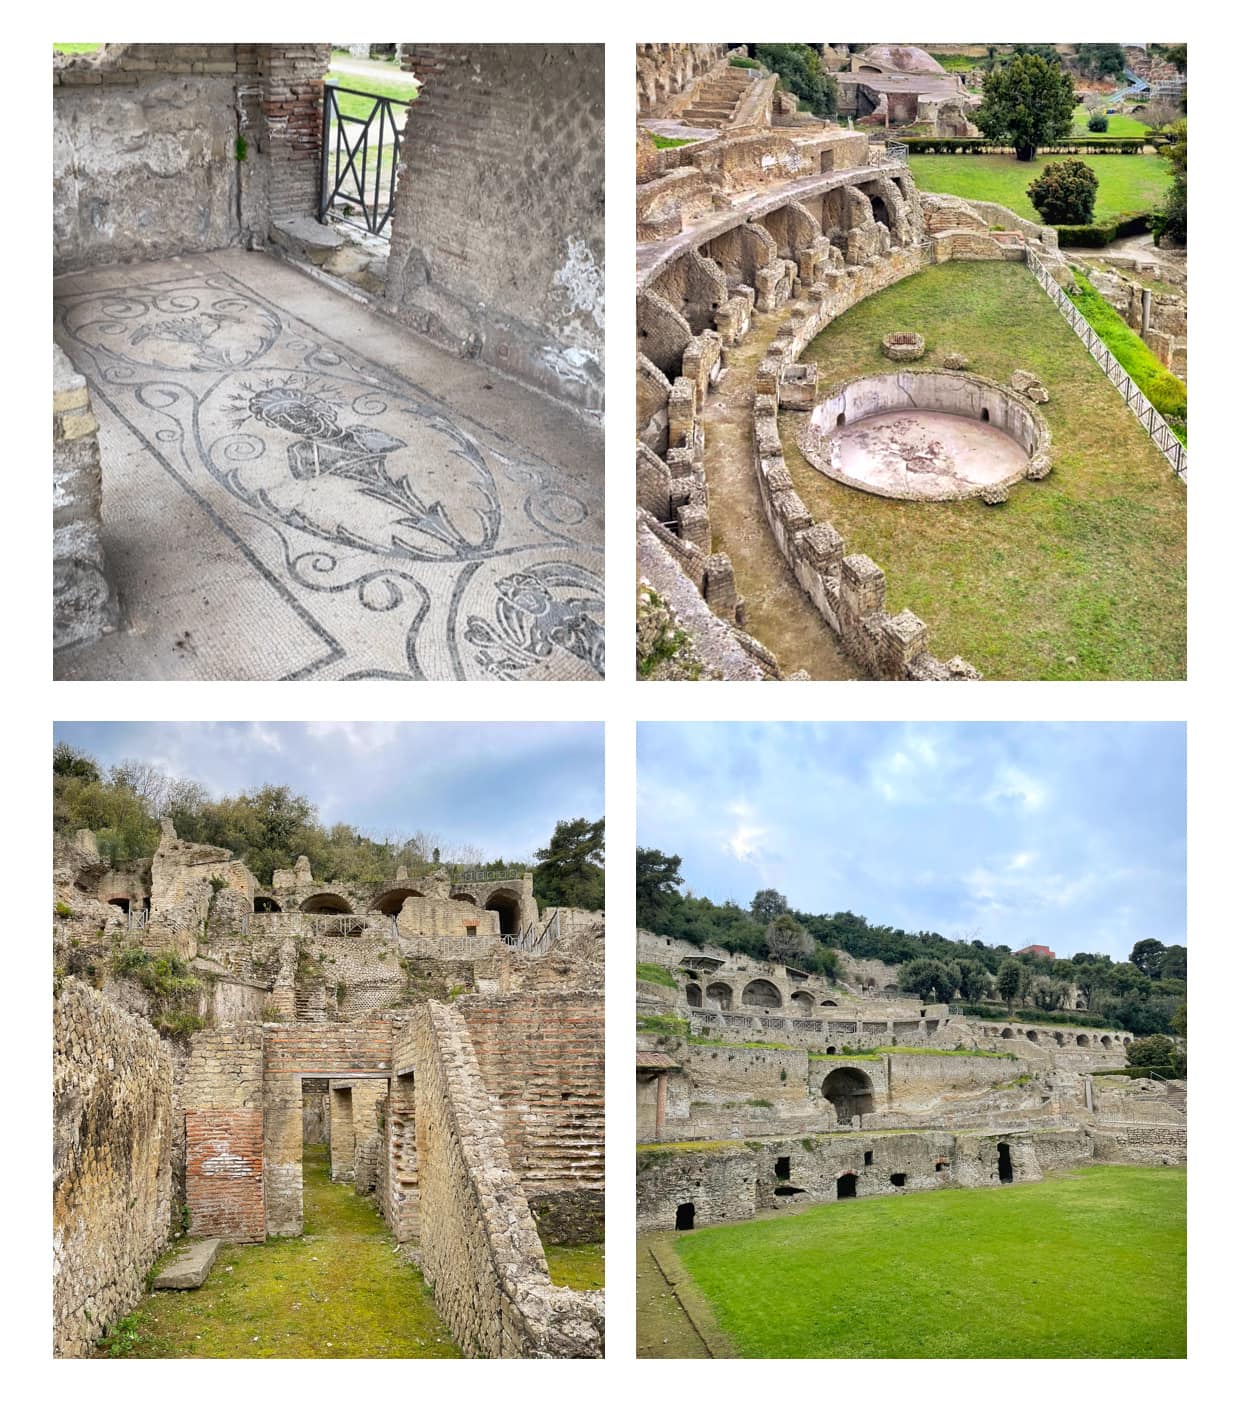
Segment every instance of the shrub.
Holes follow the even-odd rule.
[[[1091,220],[1098,183],[1098,178],[1093,168],[1074,157],[1063,161],[1046,165],[1041,175],[1027,187],[1027,194],[1046,224],[1085,224]]]
[[[677,989],[678,983],[666,966],[652,963],[637,963],[637,979],[657,984],[668,988]]]
[[[750,69],[758,69],[762,67],[756,60],[745,56],[732,56],[729,61],[731,66]]]
[[[1088,130],[1094,133],[1102,133],[1107,132],[1109,124],[1108,116],[1101,112],[1091,113],[1087,124]]]
[[[64,919],[69,919],[73,917],[74,913],[72,907],[62,901],[57,901],[54,906],[55,915]]]

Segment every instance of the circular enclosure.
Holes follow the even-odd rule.
[[[998,383],[958,371],[930,370],[868,375],[838,386],[809,413],[798,435],[799,448],[812,466],[839,482],[883,497],[922,501],[947,501],[982,496],[1002,498],[996,493],[1024,478],[1043,479],[1051,470],[1051,443],[1046,422],[1025,397]]]
[[[885,356],[896,362],[911,362],[922,358],[925,352],[925,339],[916,332],[906,331],[889,333],[882,338],[882,346]]]

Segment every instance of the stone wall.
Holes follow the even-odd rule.
[[[410,1038],[417,1075],[417,1136],[422,1268],[435,1293],[438,1311],[464,1352],[472,1357],[597,1357],[603,1354],[602,1297],[552,1286],[533,1218],[514,1170],[462,1016],[450,1008],[433,1001],[413,1012]]]
[[[321,83],[331,54],[328,44],[110,44],[94,53],[54,59],[54,265],[57,270],[78,269],[120,260],[164,258],[191,251],[265,242],[271,216],[312,213],[318,203]]]
[[[53,345],[53,647],[58,649],[93,640],[117,627],[119,612],[114,582],[105,557],[102,540],[102,485],[98,430],[85,380],[59,348]]]
[[[400,320],[467,357],[477,358],[578,407],[601,411],[604,392],[603,45],[417,45],[403,46],[403,63],[423,84],[409,118],[394,213],[385,303]]]
[[[636,46],[636,110],[641,115],[657,115],[666,111],[671,101],[690,92],[698,80],[725,61],[729,46],[722,44],[641,44]]]
[[[122,1012],[76,980],[61,981],[53,1011],[53,1106],[54,1350],[57,1357],[89,1356],[95,1340],[143,1296],[145,1274],[168,1240],[171,1214],[172,1065],[168,1053],[149,1024]]]
[[[498,1104],[505,1143],[543,1237],[558,1244],[602,1239],[604,1180],[604,1011],[602,993],[568,994],[525,993],[499,996],[479,995],[465,997],[458,1002],[486,1088]]]

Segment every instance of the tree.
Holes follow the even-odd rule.
[[[1124,52],[1118,43],[1095,43],[1093,44],[1078,44],[1074,46],[1076,62],[1080,72],[1086,76],[1095,78],[1120,77],[1124,74],[1125,66]]]
[[[1174,1030],[1184,1041],[1187,1035],[1187,1004],[1183,1001],[1174,1013],[1171,1023]]]
[[[96,762],[91,756],[77,750],[66,742],[62,741],[55,744],[53,751],[53,775],[62,778],[73,778],[93,782],[99,782],[101,778],[100,771]]]
[[[789,912],[789,905],[785,896],[774,889],[768,888],[756,892],[750,907],[750,913],[755,920],[766,926],[780,916]]]
[[[1157,1068],[1171,1071],[1172,1076],[1180,1077],[1185,1075],[1185,1057],[1171,1038],[1163,1034],[1154,1034],[1148,1037],[1137,1038],[1130,1044],[1126,1056],[1128,1068]]]
[[[754,56],[769,70],[779,75],[781,86],[798,97],[801,107],[820,117],[830,117],[835,114],[837,94],[835,78],[823,69],[818,51],[807,44],[757,44],[754,49]]]
[[[1152,220],[1152,230],[1158,243],[1166,236],[1175,243],[1184,244],[1187,239],[1187,125],[1184,119],[1173,124],[1169,130],[1171,140],[1162,153],[1173,170],[1173,181],[1162,209]]]
[[[984,99],[973,119],[984,137],[1013,145],[1019,161],[1033,161],[1039,146],[1063,139],[1070,134],[1076,101],[1072,79],[1059,65],[1033,53],[1016,55],[1010,63],[989,73],[984,80]]]
[[[1030,997],[1036,1007],[1047,1012],[1052,1012],[1062,1007],[1068,993],[1068,987],[1065,982],[1047,976],[1037,975],[1032,978],[1029,991]]]
[[[1158,939],[1148,938],[1137,942],[1130,953],[1129,961],[1146,977],[1155,978],[1160,976],[1166,953],[1166,948]]]
[[[604,872],[604,818],[589,822],[583,817],[568,821],[558,821],[547,846],[535,851],[537,863],[533,876],[535,894],[542,906],[575,907],[591,910],[603,910],[605,895]]]
[[[657,849],[636,849],[636,904],[637,924],[643,928],[659,931],[663,928],[671,902],[677,898],[677,889],[684,882],[680,872],[682,860],[679,855],[665,855]]]
[[[1165,980],[1176,980],[1185,981],[1187,977],[1187,954],[1185,946],[1173,945],[1166,948],[1160,971],[1160,979]]]
[[[1026,980],[1023,966],[1017,961],[1011,958],[1002,962],[998,970],[996,980],[996,988],[1001,997],[1006,1003],[1010,1013],[1012,1013],[1015,1001],[1025,988]]]
[[[959,966],[959,989],[962,996],[966,1001],[973,1003],[985,997],[992,988],[994,982],[991,974],[981,962],[974,960],[965,960]]]
[[[785,964],[807,960],[815,953],[815,944],[813,939],[792,915],[785,913],[772,920],[766,929],[764,939],[768,957],[775,962]]]
[[[1086,225],[1091,221],[1098,182],[1097,174],[1087,163],[1073,158],[1045,165],[1042,174],[1028,186],[1027,193],[1044,222],[1051,225]]]
[[[958,987],[960,977],[955,966],[931,958],[911,960],[900,967],[897,981],[899,989],[916,993],[925,1001],[949,1003]]]

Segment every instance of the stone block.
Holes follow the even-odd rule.
[[[219,1239],[213,1238],[191,1242],[153,1279],[152,1286],[154,1290],[185,1290],[199,1288],[204,1283],[214,1264],[221,1243]]]
[[[844,542],[842,536],[828,522],[818,522],[800,532],[795,542],[795,552],[820,574],[839,574],[843,556]]]

